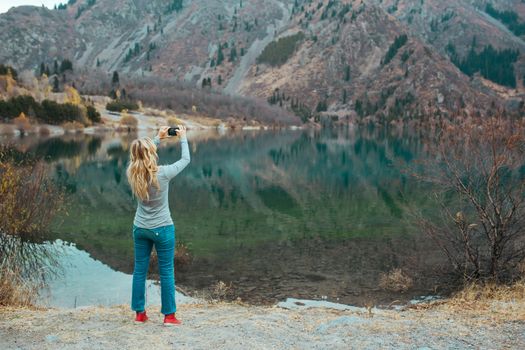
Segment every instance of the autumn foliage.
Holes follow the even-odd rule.
[[[49,267],[55,263],[56,257],[50,249],[40,243],[44,241],[51,221],[57,213],[62,210],[63,197],[62,193],[46,175],[45,164],[41,162],[23,161],[17,161],[9,149],[2,147],[0,151],[0,305],[24,305],[32,302],[43,283]]]

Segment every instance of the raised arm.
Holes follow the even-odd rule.
[[[184,130],[184,134],[181,137],[180,141],[181,145],[181,159],[172,164],[164,166],[165,170],[165,176],[169,179],[171,179],[181,172],[190,162],[190,155],[188,143]]]

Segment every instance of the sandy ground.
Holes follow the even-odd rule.
[[[345,310],[311,308],[296,301],[283,306],[263,307],[221,303],[184,304],[179,307],[177,315],[183,321],[183,325],[170,328],[163,326],[158,306],[149,309],[150,320],[145,324],[134,324],[132,320],[133,314],[127,306],[101,307],[89,307],[77,309],[0,309],[0,348],[5,349],[115,349],[123,348],[160,349],[368,349],[525,349],[525,309],[523,304],[499,303],[483,307],[473,306],[460,311],[456,308],[443,305],[428,307],[411,308],[403,311],[385,310],[350,308]]]

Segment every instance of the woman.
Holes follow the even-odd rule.
[[[136,312],[135,322],[143,323],[148,320],[145,309],[145,285],[151,250],[154,245],[157,253],[161,287],[161,298],[162,306],[161,311],[164,315],[164,325],[176,325],[181,323],[175,316],[176,309],[175,294],[174,267],[175,229],[170,213],[168,201],[169,182],[189,164],[190,158],[188,143],[186,137],[186,127],[178,125],[178,134],[180,138],[182,155],[180,160],[170,165],[157,166],[157,147],[162,139],[168,137],[168,127],[162,127],[156,137],[152,140],[147,137],[138,139],[133,141],[130,149],[130,163],[127,170],[127,175],[133,194],[139,200],[133,224],[134,254],[135,258],[134,265],[131,308]]]

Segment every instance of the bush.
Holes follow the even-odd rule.
[[[96,108],[90,105],[88,105],[87,108],[87,115],[89,119],[90,120],[94,123],[100,123],[101,121],[101,117],[100,113],[96,110]]]
[[[166,122],[168,126],[175,126],[179,125],[184,124],[181,120],[176,117],[172,117],[174,116],[166,118]]]
[[[62,104],[57,103],[53,101],[47,100],[42,101],[42,107],[45,112],[41,115],[36,117],[50,124],[54,124],[56,125],[66,121],[81,121],[83,118],[82,113],[79,107],[73,104],[68,103]]]
[[[25,134],[31,130],[32,128],[29,120],[23,112],[17,117],[18,118],[13,119],[13,122],[22,135]]]
[[[66,133],[69,132],[79,132],[83,130],[84,129],[84,125],[82,123],[75,121],[73,122],[67,122],[62,125],[63,128]]]
[[[140,106],[136,103],[131,101],[121,100],[117,100],[107,103],[106,108],[108,111],[119,112],[123,111],[124,110],[138,110]]]
[[[380,277],[379,286],[383,289],[395,292],[405,292],[413,286],[413,279],[405,273],[402,269],[396,268],[387,273],[383,273]]]
[[[128,130],[132,129],[136,129],[138,125],[138,120],[134,117],[124,112],[121,117],[120,122],[120,124],[128,128]]]
[[[12,67],[7,65],[0,64],[0,75],[7,75],[10,73],[13,79],[17,80],[18,76],[18,72]]]
[[[41,104],[34,100],[33,96],[17,96],[5,101],[0,101],[0,116],[10,119],[13,119],[17,117],[22,113],[33,116],[39,121],[51,124],[58,125],[67,121],[82,121],[83,117],[82,112],[78,106],[70,103],[61,104],[48,100],[44,100]]]
[[[11,158],[12,153],[5,147],[0,147],[0,301],[0,305],[27,305],[32,303],[43,286],[50,267],[56,265],[56,253],[47,246],[40,244],[33,244],[44,241],[50,223],[56,214],[62,210],[63,194],[46,175],[46,168],[42,163],[16,162]]]

